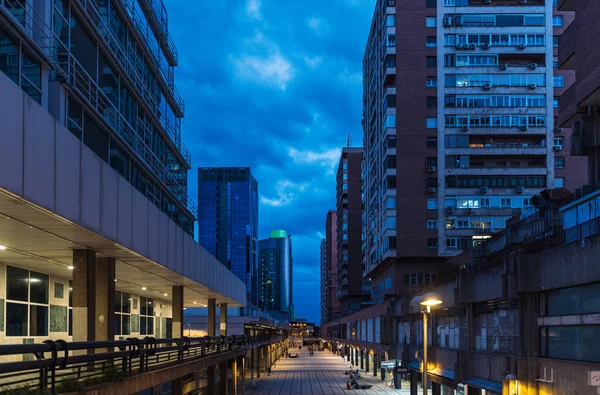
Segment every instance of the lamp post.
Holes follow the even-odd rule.
[[[412,299],[410,304],[413,306],[420,306],[423,314],[423,388],[423,394],[427,395],[428,391],[427,369],[428,357],[427,359],[428,337],[428,330],[427,326],[428,320],[427,314],[431,312],[431,307],[442,304],[441,297],[437,293],[431,292],[421,296],[417,296]]]

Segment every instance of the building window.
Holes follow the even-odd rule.
[[[554,87],[557,88],[563,88],[564,86],[564,76],[554,76]]]
[[[152,335],[154,331],[154,302],[152,299],[141,297],[140,300],[140,335]]]
[[[395,15],[393,14],[386,16],[386,26],[389,27],[394,27],[395,25],[395,20],[396,22]]]
[[[434,220],[427,220],[427,230],[437,230],[437,220],[433,219]]]
[[[429,118],[427,118],[426,123],[426,127],[429,129],[437,129],[437,118],[433,117]]]
[[[554,183],[554,188],[564,188],[565,186],[565,178],[563,177],[556,177]]]
[[[437,78],[433,77],[427,77],[426,82],[426,87],[429,88],[433,88],[437,87]]]
[[[553,47],[558,47],[559,45],[559,36],[553,36]]]
[[[68,336],[73,336],[73,284],[71,280],[69,280],[69,287],[68,314]]]
[[[426,8],[436,8],[436,6],[437,0],[426,0]]]
[[[417,286],[429,284],[436,279],[436,275],[431,273],[404,273],[404,285],[411,286]]]
[[[48,275],[14,267],[7,266],[6,271],[6,309],[5,313],[6,319],[6,336],[32,337],[37,336],[48,336],[49,326],[49,277]]]
[[[600,362],[600,351],[597,340],[600,335],[600,325],[576,325],[574,326],[553,326],[540,328],[540,356],[545,357],[572,360],[594,362]]]
[[[554,167],[557,168],[565,168],[565,157],[555,157],[554,160]]]
[[[430,210],[437,210],[438,206],[438,203],[436,198],[428,198],[427,201],[427,209]]]
[[[115,316],[114,318],[115,322],[114,327],[115,331],[115,335],[130,335],[131,333],[130,325],[131,319],[130,320],[131,306],[131,295],[127,293],[121,292],[115,292]]]
[[[426,59],[426,67],[429,68],[436,68],[437,66],[437,57],[435,56],[427,56]]]
[[[563,25],[563,16],[553,16],[552,19],[552,25],[555,27],[562,27]]]
[[[437,97],[427,97],[426,100],[426,106],[429,108],[436,108],[437,106]]]
[[[558,107],[559,109],[559,98],[556,98],[556,96],[553,100],[553,107],[557,109]]]
[[[437,45],[437,37],[435,36],[427,36],[426,39],[426,47],[436,47]]]
[[[512,309],[508,310],[501,310],[475,315],[475,347],[477,351],[484,351],[510,354],[514,354],[518,346],[519,330],[519,318],[518,309]]]
[[[391,275],[390,277],[385,278],[385,288],[386,290],[394,288],[393,287],[393,283]]]
[[[380,317],[376,317],[374,323],[374,331],[375,335],[374,338],[374,342],[378,344],[379,343],[381,342],[381,319]]]
[[[437,346],[455,349],[459,349],[461,343],[460,339],[461,335],[466,337],[466,324],[465,320],[461,321],[459,316],[441,317],[436,317],[437,329]]]
[[[437,148],[437,137],[427,137],[426,143],[428,148]]]
[[[430,249],[437,249],[438,247],[438,240],[436,239],[428,239],[427,242],[427,248]]]
[[[5,74],[27,94],[36,102],[41,104],[42,81],[41,74],[41,65],[38,63],[23,50],[19,52],[19,43],[15,41],[7,34],[2,30],[0,30],[0,43],[2,43],[2,51],[0,54],[0,70]]]
[[[553,68],[558,68],[558,57],[554,56],[553,59]]]
[[[426,27],[431,28],[437,27],[436,26],[436,17],[426,17]]]

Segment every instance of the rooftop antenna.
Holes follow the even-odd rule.
[[[351,140],[350,133],[348,133],[347,141],[347,145],[345,145],[349,148],[351,144]]]

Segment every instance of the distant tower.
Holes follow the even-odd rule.
[[[289,320],[293,319],[294,310],[293,305],[293,269],[292,246],[291,236],[282,230],[273,230],[270,235],[270,239],[259,240],[259,306],[263,309],[267,311],[276,318]]]

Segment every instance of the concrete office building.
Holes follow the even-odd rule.
[[[198,193],[199,203],[198,207],[199,241],[204,247],[246,284],[247,302],[247,308],[258,307],[258,184],[252,173],[250,168],[215,167],[217,168],[198,168]]]
[[[275,230],[270,233],[270,238],[259,240],[259,307],[277,319],[290,320],[294,319],[293,294],[293,268],[292,245],[291,235],[282,230]]]
[[[95,2],[58,1],[0,2],[0,116],[2,120],[0,154],[0,328],[0,343],[37,343],[49,338],[77,341],[107,340],[133,336],[181,337],[183,309],[196,303],[240,306],[245,303],[244,284],[193,239],[193,225],[196,207],[187,195],[187,171],[192,160],[181,140],[180,122],[184,106],[172,82],[178,55],[168,34],[164,6],[156,2],[125,2],[113,0],[98,8]]]

